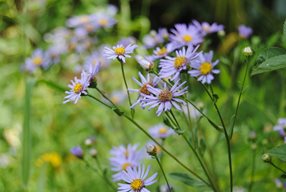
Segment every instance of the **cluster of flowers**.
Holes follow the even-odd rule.
[[[109,66],[109,61],[105,59],[102,55],[103,48],[99,46],[98,49],[94,49],[94,45],[98,42],[97,33],[100,33],[101,30],[108,30],[113,27],[116,23],[115,16],[117,12],[117,8],[113,5],[109,5],[106,9],[99,9],[95,14],[75,16],[67,20],[66,27],[60,27],[49,33],[44,36],[45,40],[49,43],[48,49],[44,51],[43,49],[36,49],[29,58],[27,58],[22,68],[25,71],[32,73],[39,68],[45,70],[46,70],[53,65],[60,63],[61,59],[63,55],[67,55],[70,57],[64,58],[69,61],[68,63],[76,63],[75,71],[81,70],[82,66],[76,65],[83,59],[84,66],[82,67],[87,68],[90,63],[95,63],[100,62],[102,66]],[[84,58],[79,57],[84,54]]]

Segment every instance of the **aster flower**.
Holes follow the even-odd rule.
[[[94,18],[91,17],[91,15],[79,15],[81,16],[77,16],[71,17],[71,18],[67,20],[67,26],[73,28],[83,27],[84,28],[88,28],[88,26],[90,26],[94,25]]]
[[[172,44],[167,44],[166,46],[158,47],[155,48],[153,52],[153,60],[165,57],[174,50],[174,48]]]
[[[167,30],[168,29],[162,28],[161,27],[158,31],[158,34],[157,32],[153,30],[147,35],[143,37],[143,42],[146,48],[152,48],[158,45],[164,43],[167,39],[168,41],[169,35],[169,34]]]
[[[199,30],[193,25],[180,24],[176,24],[174,29],[171,30],[172,34],[170,36],[171,43],[175,46],[173,47],[179,48],[183,46],[196,45],[202,42],[203,40],[203,36],[201,35]]]
[[[50,62],[50,58],[48,56],[44,51],[40,49],[36,49],[32,54],[32,56],[31,57],[26,59],[23,69],[24,68],[26,71],[33,72],[38,68],[40,67],[45,69],[49,66]]]
[[[245,25],[240,25],[238,28],[239,36],[243,38],[247,38],[251,36],[253,32],[252,28],[249,27]]]
[[[107,29],[112,27],[116,24],[116,20],[112,17],[114,16],[109,15],[104,12],[98,12],[98,13],[91,15],[91,17],[94,21],[95,23],[95,27],[98,28],[105,28]]]
[[[285,131],[286,125],[286,118],[279,118],[277,123],[273,128],[273,130],[278,132],[280,136],[284,138],[285,142],[286,140],[286,135]]]
[[[112,92],[110,96],[110,100],[115,104],[120,104],[124,102],[125,99],[126,101],[127,96],[126,91],[120,90],[121,91],[116,91]]]
[[[162,89],[156,88],[149,85],[147,85],[147,90],[152,94],[148,95],[144,94],[143,107],[150,106],[149,110],[155,107],[159,107],[158,108],[156,113],[158,117],[163,111],[170,111],[173,106],[178,110],[181,110],[180,104],[185,104],[185,102],[181,99],[178,98],[183,95],[187,92],[187,86],[182,89],[181,89],[186,82],[179,84],[179,80],[178,82],[177,80],[171,88],[167,87],[166,83],[164,83],[164,88]]]
[[[155,138],[160,138],[164,139],[176,133],[173,130],[167,126],[163,124],[158,124],[154,126],[150,128],[149,127],[149,132],[152,137]]]
[[[220,25],[216,23],[209,24],[211,23],[205,22],[199,23],[198,21],[194,20],[192,21],[193,25],[197,27],[203,36],[207,35],[208,34],[218,32],[223,30],[224,28],[224,26],[222,25]]]
[[[119,44],[117,45],[112,47],[112,49],[107,47],[105,47],[104,51],[104,55],[109,59],[118,59],[124,63],[126,62],[125,60],[126,56],[128,58],[132,57],[130,55],[134,50],[137,46],[138,45],[130,44],[126,46]]]
[[[75,105],[79,99],[80,99],[81,95],[87,95],[87,89],[90,83],[90,75],[84,71],[81,73],[81,77],[79,80],[76,76],[71,82],[71,84],[69,84],[69,87],[71,90],[64,92],[68,95],[63,99],[65,99],[63,103],[65,104],[66,103],[72,101],[73,101]]]
[[[118,181],[122,180],[122,175],[124,170],[125,172],[130,166],[130,168],[134,168],[139,165],[139,162],[134,159],[130,158],[124,158],[112,159],[110,160],[111,168],[112,171],[115,172],[112,176],[112,180],[114,181]]]
[[[119,183],[118,192],[150,192],[146,187],[155,183],[156,182],[155,178],[157,177],[157,173],[153,174],[152,176],[147,179],[150,169],[150,167],[149,165],[146,171],[144,166],[139,166],[133,169],[131,168],[127,168],[127,170],[123,172],[122,179],[122,180],[126,182],[127,183]]]
[[[214,68],[219,62],[219,60],[212,62],[213,56],[213,52],[211,51],[207,53],[203,53],[199,54],[198,59],[193,61],[191,64],[191,66],[193,69],[188,72],[192,77],[198,77],[198,81],[201,81],[204,85],[205,83],[210,84],[211,82],[214,78],[213,74],[218,74],[220,71],[218,69],[214,69]]]
[[[130,107],[133,108],[138,104],[140,103],[141,105],[141,107],[143,107],[145,96],[145,95],[149,95],[151,94],[147,87],[148,85],[154,87],[156,87],[160,81],[160,80],[157,76],[151,77],[150,78],[150,74],[147,74],[146,78],[140,73],[142,72],[138,72],[138,74],[140,78],[141,81],[139,81],[133,77],[133,79],[138,86],[139,84],[140,88],[138,89],[129,89],[129,92],[136,92],[138,93],[138,97],[136,102]]]
[[[176,51],[176,57],[171,57],[167,56],[166,59],[161,59],[160,62],[159,67],[161,68],[159,74],[161,78],[173,77],[170,79],[173,80],[177,80],[182,70],[187,70],[187,64],[188,64],[198,56],[198,53],[195,51],[198,49],[198,45],[195,49],[191,46],[188,46],[188,47],[187,51],[183,46],[183,49],[181,50]]]

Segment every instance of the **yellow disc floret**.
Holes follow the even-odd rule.
[[[157,56],[163,56],[167,53],[167,49],[164,47],[160,48],[157,52]]]
[[[131,166],[131,164],[127,162],[123,164],[122,165],[122,170],[127,170],[127,168]]]
[[[81,92],[83,88],[83,85],[81,83],[77,83],[77,85],[76,83],[73,89],[74,93],[78,93],[77,94]]]
[[[191,35],[185,34],[187,35],[183,35],[183,37],[182,37],[185,42],[187,42],[187,43],[192,41],[192,39],[193,39]]]
[[[200,67],[199,69],[201,73],[201,74],[205,75],[210,73],[212,69],[212,67],[211,63],[207,62],[203,62]]]
[[[38,56],[36,57],[34,57],[32,61],[34,65],[41,65],[43,61],[42,57]]]
[[[160,101],[162,102],[171,101],[173,96],[171,91],[167,90],[162,90],[159,95],[160,96],[158,96]]]
[[[124,55],[125,53],[125,48],[123,47],[118,47],[114,49],[115,53],[118,55]]]
[[[150,92],[148,90],[147,85],[153,86],[152,85],[151,83],[145,83],[140,89],[140,93],[147,94],[145,95],[150,95]]]
[[[144,186],[144,182],[140,179],[136,179],[132,181],[130,185],[133,191],[140,191]]]
[[[166,134],[167,133],[167,129],[165,127],[161,127],[159,130],[159,134]]]
[[[102,18],[103,19],[100,19],[98,23],[99,23],[100,26],[107,26],[108,22],[106,19]]]
[[[187,61],[186,57],[182,56],[177,56],[175,59],[174,63],[174,67],[177,69],[181,68],[182,66],[186,64]]]

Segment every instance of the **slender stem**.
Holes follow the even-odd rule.
[[[159,160],[156,154],[155,157],[155,158],[161,170],[163,175],[168,187],[169,191],[170,192],[172,191],[172,189],[169,183],[163,168],[162,165]]]
[[[214,191],[218,191],[215,186],[209,172],[206,167],[206,166],[203,162],[200,156],[192,145],[189,141],[188,138],[184,135],[186,134],[182,134],[183,137],[186,142],[191,149],[193,153],[194,153],[205,173],[205,174],[210,182],[210,184],[211,184]],[[180,130],[181,130],[180,126],[173,112],[170,109],[170,113]]]
[[[128,97],[129,105],[131,107],[132,105],[131,99],[129,91],[128,86],[125,75],[124,68],[124,63],[119,59],[118,59],[120,62],[121,66],[121,70],[125,86]],[[134,110],[131,108],[130,109],[131,111],[131,115],[133,119],[134,116]]]
[[[232,192],[233,190],[233,180],[232,165],[231,148],[230,139],[225,125],[221,114],[216,103],[216,102],[212,96],[214,93],[211,85],[210,87],[212,95],[209,93],[208,89],[204,86],[206,91],[212,100],[213,104],[218,115],[222,125],[224,134],[226,140],[228,155],[229,168],[230,180],[230,191]]]
[[[254,180],[255,166],[256,151],[254,148],[252,156],[252,167],[250,179],[250,183],[248,188],[248,192],[251,192],[253,186]]]
[[[286,174],[286,171],[285,171],[276,165],[272,162],[269,162],[269,164],[270,164],[275,168],[280,171],[284,174]]]
[[[170,152],[164,147],[155,139],[142,127],[134,120],[130,117],[124,113],[121,115],[128,120],[133,124],[148,137],[157,145],[167,154],[180,165],[189,172],[195,176],[204,183],[208,186],[211,187],[209,183],[201,177],[199,175],[184,164],[174,155]],[[107,107],[111,109],[112,109],[112,107],[104,103],[98,99],[90,95],[87,95],[90,97],[94,99],[102,104]],[[118,109],[117,105],[116,108]]]
[[[95,88],[100,94],[101,96],[102,94],[102,98],[103,97],[108,101],[114,106],[116,106],[103,92],[99,89],[96,87]]]
[[[85,161],[86,166],[90,168],[95,172],[99,174],[99,176],[103,178],[103,179],[110,188],[114,191],[115,191],[117,190],[115,186],[114,186],[112,182],[110,182],[108,178],[106,176],[101,168],[101,167],[97,159],[96,157],[96,161],[100,171],[99,173],[98,170],[91,166],[88,161],[87,161],[83,159],[84,163]]]
[[[232,138],[233,132],[234,127],[236,122],[238,111],[239,108],[242,95],[245,83],[248,70],[248,62],[246,62],[246,68],[243,81],[242,86],[240,90],[240,91],[237,103],[235,112],[234,117],[233,123],[231,127],[230,134],[230,138]]]

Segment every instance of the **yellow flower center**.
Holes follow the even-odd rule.
[[[201,74],[205,75],[211,72],[212,68],[212,67],[211,63],[207,62],[203,62],[200,67],[199,69],[201,73]]]
[[[77,94],[81,92],[83,88],[83,85],[79,83],[77,83],[74,87],[73,89],[74,93],[78,93]]]
[[[131,164],[127,162],[122,165],[122,170],[126,170],[130,165],[131,167]]]
[[[108,23],[109,22],[105,19],[103,18],[99,20],[99,25],[104,26],[106,26]]]
[[[177,69],[181,68],[182,66],[186,64],[187,60],[186,57],[182,56],[178,56],[177,58],[176,56],[174,63],[174,67]]]
[[[89,17],[87,16],[83,16],[80,18],[80,22],[83,23],[84,23],[84,24],[89,22]]]
[[[172,92],[171,92],[168,90],[162,90],[159,95],[159,100],[162,102],[171,101],[172,97],[173,97]]]
[[[118,55],[124,55],[125,53],[125,48],[123,47],[118,47],[114,49],[115,53]]]
[[[157,52],[157,56],[162,56],[166,54],[167,53],[167,49],[164,47],[160,48]]]
[[[159,134],[166,134],[167,133],[167,129],[165,127],[161,127],[159,130]]]
[[[140,191],[144,186],[144,182],[140,179],[136,179],[132,181],[130,185],[133,191]]]
[[[140,89],[139,91],[144,94],[148,95],[152,94],[148,91],[147,85],[153,86],[152,85],[151,83],[145,83]]]
[[[43,61],[43,59],[39,56],[36,57],[32,59],[34,60],[32,61],[34,65],[41,65]]]
[[[187,42],[187,43],[192,41],[192,36],[187,34],[186,35],[182,35],[184,36],[182,37],[185,42]]]

